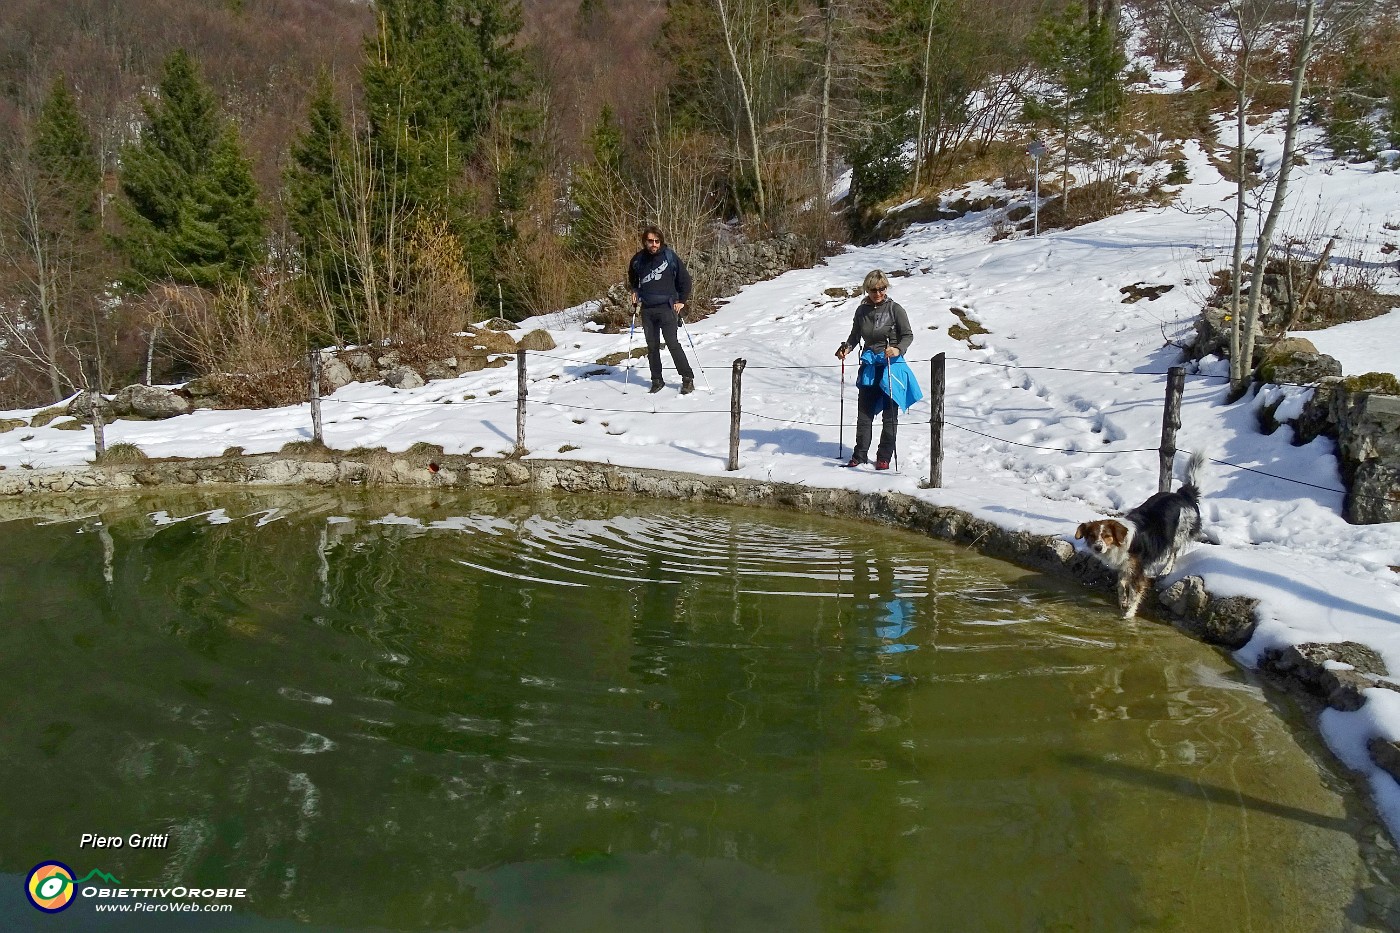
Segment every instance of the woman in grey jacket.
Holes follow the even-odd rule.
[[[863,342],[866,353],[883,354],[882,365],[906,353],[913,340],[913,332],[905,309],[888,297],[889,280],[881,270],[873,270],[863,279],[866,297],[855,313],[850,334],[834,354],[843,361],[851,350]],[[876,455],[875,470],[888,470],[895,451],[899,406],[887,398],[878,378],[858,380],[858,409],[856,435],[852,456],[845,466],[854,468],[868,462],[869,449],[872,439],[874,414],[883,412],[881,436]]]

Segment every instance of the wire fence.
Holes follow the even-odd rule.
[[[1010,370],[1047,371],[1083,374],[1125,376],[1139,376],[1156,378],[1167,377],[1171,371],[1140,370],[1124,371],[1080,368],[984,360],[947,356],[948,361]],[[749,364],[747,370],[800,371],[822,371],[839,369],[839,363],[781,365]],[[604,363],[597,359],[587,360],[558,356],[538,351],[530,351],[532,356],[538,356],[562,362],[591,367],[619,367],[621,363]],[[1186,378],[1227,383],[1231,381],[1231,376],[1186,371]],[[1285,381],[1274,381],[1273,385],[1302,388],[1316,388],[1317,383],[1305,383]],[[728,371],[730,366],[709,366],[693,365],[696,370]],[[908,365],[925,364],[932,362],[932,357],[907,359]],[[644,358],[624,356],[624,360]]]
[[[529,405],[610,415],[731,415],[731,464],[737,469],[738,420],[742,415],[739,374],[746,367],[752,370],[802,371],[821,372],[839,369],[840,363],[804,365],[751,365],[739,360],[727,367],[700,367],[695,369],[730,369],[734,374],[729,408],[693,408],[660,412],[654,407],[612,407],[530,398],[525,376],[526,356],[589,369],[579,379],[613,373],[639,357],[584,359],[538,351],[517,350],[514,355],[518,369],[517,391],[495,390],[481,397],[468,393],[459,397],[446,395],[430,400],[361,399],[324,397],[319,394],[319,357],[312,353],[310,395],[315,439],[321,443],[320,407],[327,404],[347,411],[365,407],[400,410],[513,405],[517,408],[517,450],[524,450],[525,413]],[[980,430],[942,414],[942,384],[938,385],[938,402],[930,413],[931,435],[939,450],[931,450],[931,480],[941,479],[941,429],[944,425],[1000,445],[1066,455],[1110,456],[1158,452],[1166,470],[1174,453],[1174,428],[1164,430],[1162,444],[1154,448],[1112,448],[1092,449],[1073,444],[1061,447],[1017,441]],[[1171,378],[1190,378],[1228,382],[1229,376],[1187,372],[1180,366],[1167,371],[1116,371],[980,360],[942,355],[908,363],[930,363],[939,382],[943,381],[943,361],[1013,370],[1044,371],[1129,377],[1168,378],[1169,391],[1163,419],[1172,418]],[[1395,497],[1366,495],[1281,474],[1214,457],[1206,457],[1209,462],[1274,480],[1338,495],[1393,502]],[[843,400],[841,422],[830,422],[801,417],[781,417],[755,411],[746,412],[751,417],[781,425],[846,429]],[[765,396],[781,395],[811,399],[810,391],[777,392],[765,388]],[[95,443],[102,452],[102,417],[93,418]],[[1275,383],[1306,388],[1314,387],[1299,383]]]
[[[994,368],[1170,379],[1177,372],[1180,377],[1229,382],[1229,377],[1205,373],[1190,373],[1180,366],[1166,371],[1116,371],[990,361],[944,356],[945,361]],[[1175,449],[1141,447],[1092,449],[1076,445],[1061,447],[1033,444],[1002,437],[979,430],[944,415],[940,423],[1001,445],[1067,455],[1110,456],[1147,453],[1176,454]],[[1209,462],[1274,480],[1344,496],[1349,494],[1348,490],[1311,482],[1214,457],[1206,457]],[[640,357],[625,357],[617,362],[603,362],[598,359],[582,359],[529,350],[529,356],[590,368],[588,376],[614,373],[625,364]],[[640,415],[658,414],[655,408],[589,406],[540,399],[535,404],[601,414]],[[764,421],[790,426],[845,429],[845,423],[820,421],[799,417],[782,417],[751,411],[747,415]],[[805,371],[821,372],[840,368],[840,362],[828,364],[791,365],[743,365],[752,370]],[[730,409],[690,409],[665,411],[666,416],[679,415],[736,413],[738,408],[732,399]],[[531,401],[525,396],[504,396],[498,399],[473,401],[515,402],[523,408]],[[1394,501],[1387,497],[1349,493],[1360,498]],[[794,391],[786,395],[809,398],[810,392]],[[1308,388],[1315,386],[1299,383],[1275,383]],[[910,363],[934,363],[937,358],[932,357]],[[695,369],[731,369],[735,367],[700,367]],[[737,451],[732,451],[731,460],[737,463]],[[1164,456],[1163,463],[1170,463],[1170,456]],[[1169,394],[1167,409],[1172,404]],[[518,351],[522,358],[527,351]],[[770,389],[764,395],[774,395]]]
[[[1032,444],[1001,437],[977,430],[945,416],[942,423],[966,433],[1005,445],[1068,455],[1108,456],[1160,452],[1162,448],[1122,448],[1090,449],[1078,446],[1060,447]],[[1080,374],[1147,377],[1155,379],[1170,377],[1173,371],[1136,370],[1130,371],[1090,369],[1033,364],[1010,363],[946,356],[946,361],[1012,370],[1047,371]],[[1382,501],[1395,501],[1390,497],[1372,496],[1294,478],[1214,457],[1206,457],[1209,462],[1283,482],[1344,496],[1349,494],[1359,498]],[[832,428],[845,428],[844,423],[823,422],[797,418],[783,418],[750,411],[751,416],[767,421],[793,426]],[[839,369],[840,363],[799,365],[776,365],[748,364],[748,370],[805,371],[823,371]],[[581,360],[542,353],[535,353],[546,358],[583,365],[615,368],[618,364],[604,364],[597,360]],[[1230,376],[1184,371],[1184,378],[1229,383]],[[647,414],[650,410],[587,408],[593,411],[614,414]],[[1300,383],[1281,381],[1271,384],[1302,388],[1315,388],[1317,383]],[[717,414],[723,410],[695,410],[691,412],[670,412],[666,414],[700,413]],[[907,361],[912,364],[933,362],[934,357]],[[696,367],[716,370],[729,369],[729,367]],[[804,392],[792,392],[792,396],[805,396]]]

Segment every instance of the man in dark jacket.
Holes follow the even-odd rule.
[[[679,342],[677,332],[692,286],[691,277],[678,256],[664,241],[664,236],[658,227],[649,224],[644,230],[642,237],[643,248],[634,255],[628,266],[628,282],[633,294],[633,310],[640,308],[647,347],[651,378],[651,393],[659,392],[664,386],[660,346],[663,336],[677,371],[682,377],[681,395],[694,392],[694,374]]]

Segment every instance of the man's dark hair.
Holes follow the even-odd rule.
[[[663,232],[658,226],[649,224],[642,229],[641,236],[643,243],[648,236],[654,235],[659,239],[663,247],[667,245],[665,236]]]

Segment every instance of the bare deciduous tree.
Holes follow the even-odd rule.
[[[746,0],[714,0],[720,21],[723,40],[733,72],[748,131],[759,217],[766,215],[763,163],[755,98],[757,91],[754,72],[762,68],[766,45],[763,27],[766,23],[767,5]]]
[[[1258,337],[1263,278],[1278,222],[1287,199],[1291,172],[1298,153],[1298,131],[1302,118],[1302,105],[1309,69],[1323,49],[1349,32],[1367,12],[1375,8],[1373,0],[1252,0],[1219,8],[1196,0],[1165,0],[1197,63],[1233,92],[1235,141],[1232,154],[1235,186],[1233,217],[1234,237],[1231,258],[1231,395],[1242,396],[1252,379],[1254,347]],[[1277,77],[1262,67],[1266,50],[1288,48],[1289,96],[1283,119],[1283,146],[1276,172],[1259,188],[1257,204],[1269,203],[1261,218],[1257,208],[1251,213],[1251,178],[1246,164],[1250,109],[1261,86]],[[1252,250],[1255,258],[1247,293],[1243,287],[1246,254],[1245,244],[1252,219],[1257,227]]]
[[[39,168],[28,132],[24,132],[11,151],[0,182],[0,261],[9,266],[11,286],[0,295],[0,352],[18,364],[43,372],[50,400],[58,401],[85,384],[80,364],[82,343],[94,354],[95,329],[89,334],[88,321],[83,320],[84,310],[93,311],[95,233],[82,230],[64,211],[54,190]]]

